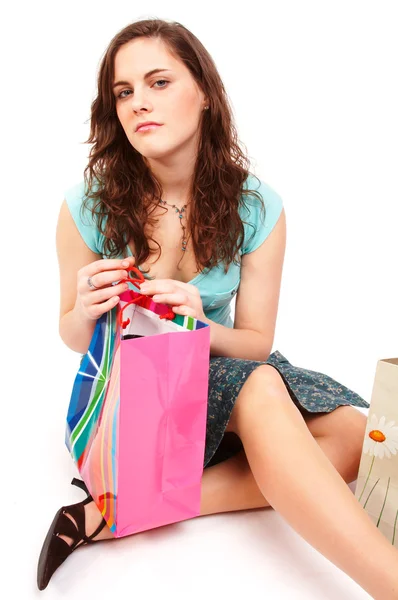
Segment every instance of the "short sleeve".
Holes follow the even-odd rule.
[[[264,211],[262,209],[260,200],[253,195],[244,195],[244,201],[247,207],[241,205],[240,212],[241,218],[245,221],[244,226],[245,237],[241,251],[243,255],[254,251],[262,244],[271,232],[278,220],[283,208],[283,201],[279,194],[266,183],[252,176],[245,182],[245,189],[254,190],[261,195],[264,202]]]
[[[82,204],[85,197],[84,181],[83,181],[66,190],[64,195],[67,205],[77,227],[86,245],[94,252],[98,254],[102,254],[102,246],[100,233],[94,217],[91,211],[87,207],[82,208]]]

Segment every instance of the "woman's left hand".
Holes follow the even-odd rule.
[[[145,295],[151,296],[155,302],[163,303],[171,306],[173,311],[177,314],[185,316],[190,316],[199,320],[203,320],[205,316],[199,291],[194,285],[176,280],[172,279],[159,279],[146,282],[140,285],[140,291]]]

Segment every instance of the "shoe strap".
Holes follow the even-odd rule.
[[[63,508],[64,512],[69,513],[74,519],[76,523],[77,528],[72,524],[74,528],[75,534],[74,539],[76,544],[81,540],[85,541],[86,543],[90,543],[90,538],[86,536],[85,525],[85,512],[84,507],[85,501],[79,503],[65,507]],[[79,538],[75,537],[78,533]],[[67,516],[66,518],[70,521],[70,520]]]
[[[92,543],[96,541],[98,541],[93,539],[94,538],[101,532],[107,523],[105,519],[103,518],[100,524],[96,530],[89,536],[87,538],[87,543]]]
[[[77,529],[68,517],[64,517],[72,524],[74,535],[66,534],[73,538],[77,543],[81,540],[85,541],[87,544],[95,542],[94,538],[97,536],[107,523],[105,519],[103,518],[100,524],[94,532],[89,536],[86,535],[85,525],[86,526],[85,520],[85,516],[84,505],[94,500],[90,495],[85,500],[77,504],[72,505],[64,508],[64,511],[69,513],[75,520],[77,525]],[[79,533],[80,539],[76,540],[76,533]],[[77,487],[82,487],[76,483]],[[80,483],[79,479],[75,481]]]

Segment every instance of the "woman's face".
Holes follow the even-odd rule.
[[[129,141],[136,150],[147,159],[168,159],[176,154],[196,153],[199,131],[199,121],[203,110],[207,103],[205,96],[183,62],[175,58],[160,39],[138,38],[121,46],[115,57],[115,76],[113,84],[119,84],[112,89],[115,97],[117,115]],[[146,121],[154,121],[162,125],[147,131],[136,131],[137,125]],[[145,75],[154,69],[162,69],[162,71],[148,76]]]

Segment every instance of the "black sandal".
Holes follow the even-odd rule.
[[[85,513],[84,506],[93,500],[84,482],[75,478],[70,483],[79,487],[87,493],[87,498],[81,502],[72,505],[61,507],[56,514],[47,534],[39,557],[37,575],[37,584],[40,591],[46,588],[53,574],[56,570],[76,548],[97,541],[92,538],[97,536],[107,523],[103,518],[97,529],[90,536],[86,536],[85,527]],[[66,541],[59,537],[59,535],[64,535],[72,538],[73,542],[70,546]],[[67,513],[76,521],[77,529],[73,522],[65,513]]]

